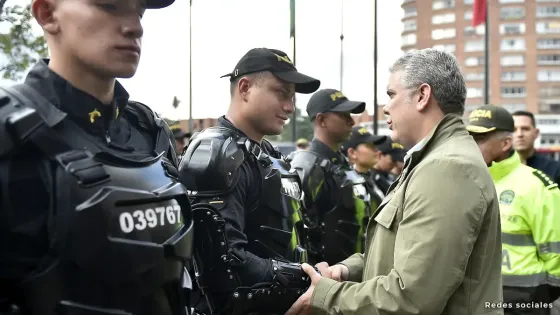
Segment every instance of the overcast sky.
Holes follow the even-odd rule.
[[[227,78],[219,79],[221,75],[231,72],[239,59],[250,49],[256,47],[276,48],[285,51],[292,59],[292,53],[289,35],[289,0],[193,0],[192,13],[193,17],[192,34],[193,118],[217,117],[224,114],[229,103],[229,82]],[[299,71],[321,80],[321,88],[340,88],[340,37],[342,20],[344,37],[343,54],[344,65],[342,90],[349,98],[366,102],[369,114],[373,109],[373,0],[344,0],[344,10],[340,0],[296,0],[296,65]],[[144,32],[142,56],[137,74],[132,79],[120,80],[133,99],[145,103],[157,112],[174,119],[188,119],[189,83],[189,0],[177,0],[172,6],[159,10],[148,11],[143,18]],[[386,101],[385,89],[388,77],[388,67],[401,53],[402,12],[400,0],[379,0],[378,63],[378,94],[380,105]],[[297,106],[304,111],[309,95],[297,95]],[[171,105],[175,95],[181,102],[176,111]],[[7,5],[18,3],[24,4],[29,0],[8,0]]]

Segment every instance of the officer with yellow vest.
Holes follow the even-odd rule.
[[[522,164],[518,155],[512,148],[512,134],[514,130],[514,120],[510,113],[502,107],[491,105],[485,105],[472,112],[469,118],[468,130],[472,134],[482,153],[495,183],[500,204],[502,237],[502,270],[504,290],[504,306],[505,314],[550,314],[551,302],[557,297],[552,293],[560,284],[560,189],[553,181],[540,171]]]

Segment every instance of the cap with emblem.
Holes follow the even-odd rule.
[[[467,129],[470,133],[487,133],[493,131],[503,131],[514,132],[514,121],[512,115],[507,110],[500,106],[490,105],[485,105],[476,109],[470,114]]]
[[[385,141],[384,141],[376,146],[378,150],[384,154],[389,154],[395,162],[396,161],[400,161],[400,162],[404,161],[404,158],[406,153],[404,147],[400,144],[395,142],[389,137],[385,137]]]
[[[349,139],[341,145],[342,152],[346,153],[349,148],[355,149],[358,145],[363,144],[368,144],[378,145],[382,143],[386,140],[387,136],[380,136],[371,134],[365,127],[361,126],[352,127],[352,131]]]
[[[314,120],[317,114],[331,112],[341,112],[357,114],[362,113],[365,109],[365,102],[353,101],[348,100],[348,98],[339,91],[334,89],[324,89],[316,92],[310,99],[307,105],[307,112],[311,120]]]
[[[287,82],[295,84],[295,91],[299,93],[307,94],[315,92],[319,88],[320,84],[319,80],[308,76],[298,72],[293,63],[285,53],[279,50],[264,48],[255,48],[248,51],[240,60],[235,67],[234,72],[221,76],[224,77],[230,77],[231,82],[242,76],[258,72],[269,71],[277,77]]]

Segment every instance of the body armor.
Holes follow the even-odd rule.
[[[5,121],[15,147],[27,143],[38,147],[53,167],[48,176],[52,186],[53,204],[49,213],[49,256],[42,261],[38,269],[22,283],[26,305],[20,305],[21,314],[46,315],[76,314],[83,315],[125,314],[130,315],[182,315],[188,313],[183,285],[186,275],[185,267],[192,254],[193,227],[190,204],[184,186],[178,182],[177,170],[164,155],[167,151],[144,161],[130,160],[100,150],[86,132],[67,119],[58,122],[51,127],[51,119],[43,117],[32,107],[15,107]]]
[[[299,151],[295,155],[292,165],[299,173],[305,184],[304,188],[305,196],[304,221],[309,226],[307,241],[307,246],[311,263],[326,261],[330,265],[338,263],[355,253],[363,253],[364,234],[370,212],[370,197],[365,185],[365,180],[351,168],[348,163],[335,164],[311,151]],[[329,181],[329,192],[322,189],[325,181]],[[337,204],[330,204],[332,196],[336,196]]]
[[[194,201],[193,208],[196,235],[194,240],[201,250],[195,252],[196,278],[199,287],[206,299],[209,313],[247,314],[249,312],[264,312],[268,314],[283,314],[309,286],[309,278],[301,269],[300,263],[306,261],[306,251],[300,244],[300,238],[303,231],[300,208],[302,198],[301,183],[297,173],[290,169],[289,164],[273,151],[268,155],[255,143],[225,127],[213,127],[193,136],[179,167],[182,182],[189,188],[191,197]],[[250,163],[256,163],[261,176],[261,194],[258,208],[245,213],[245,233],[248,240],[245,250],[261,258],[270,259],[275,275],[273,283],[265,283],[249,286],[241,282],[240,278],[232,268],[242,266],[242,262],[233,249],[229,248],[225,230],[225,223],[219,212],[222,208],[227,209],[223,199],[233,188],[235,184],[233,176],[242,163],[248,159]]]

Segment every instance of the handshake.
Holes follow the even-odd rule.
[[[322,277],[325,277],[339,282],[348,280],[348,273],[349,273],[348,269],[345,265],[337,264],[330,266],[325,262],[321,262],[317,264],[316,263],[315,268],[318,269]],[[308,265],[302,265],[303,270],[308,274],[311,272],[315,272],[314,268]]]

